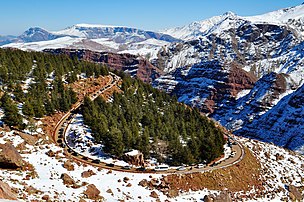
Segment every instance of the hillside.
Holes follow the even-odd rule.
[[[297,114],[290,113],[288,120],[282,119],[272,119],[274,123],[269,123],[266,114],[281,114],[278,107],[274,107],[285,97],[289,95],[293,97],[295,91],[303,86],[304,76],[303,62],[302,21],[304,17],[304,5],[284,9],[259,16],[242,17],[230,12],[225,14],[178,28],[170,29],[164,32],[178,38],[188,40],[185,42],[172,44],[160,50],[157,59],[151,60],[153,64],[164,71],[164,75],[154,81],[153,85],[157,88],[177,96],[178,100],[192,106],[197,107],[217,120],[223,125],[237,134],[244,135],[275,143],[298,151],[304,143],[302,139],[295,137],[288,132],[300,127],[302,121]],[[287,128],[278,131],[277,125],[283,125]],[[293,107],[286,105],[288,111],[292,111]],[[276,131],[268,135],[268,131]],[[296,97],[302,97],[298,93]],[[298,137],[302,136],[301,131]]]
[[[10,185],[10,197],[19,201],[40,200],[47,200],[88,201],[103,198],[109,201],[127,200],[138,201],[162,201],[171,200],[182,201],[186,200],[199,201],[205,197],[222,199],[227,197],[233,200],[256,201],[300,200],[303,193],[303,157],[296,155],[276,146],[242,138],[239,139],[253,154],[246,157],[246,161],[226,169],[209,172],[184,175],[172,175],[152,173],[144,173],[140,174],[115,171],[86,164],[80,161],[76,161],[61,148],[40,136],[31,143],[28,138],[13,131],[1,131],[0,143],[10,142],[18,148],[23,160],[32,164],[25,170],[0,169],[0,180]],[[172,184],[172,189],[168,189],[167,183]],[[148,190],[145,185],[150,186]],[[243,178],[247,180],[244,183]]]
[[[184,105],[177,103],[177,101],[166,94],[154,89],[149,85],[133,79],[127,76],[122,76],[123,82],[122,81],[121,93],[114,93],[112,100],[108,103],[101,99],[96,99],[93,103],[88,99],[84,100],[83,112],[84,123],[92,129],[93,136],[96,141],[104,145],[103,150],[107,153],[120,157],[126,152],[134,150],[138,150],[143,153],[145,158],[156,158],[158,162],[164,162],[171,165],[192,164],[197,164],[203,162],[208,163],[219,157],[223,154],[224,136],[223,132],[214,125],[214,123],[203,116],[196,110],[190,109]]]
[[[105,64],[110,69],[118,71],[122,71],[132,76],[132,77],[136,77],[147,83],[150,83],[160,76],[163,72],[159,69],[151,64],[148,60],[142,57],[126,53],[116,54],[118,53],[104,52],[98,52],[89,50],[81,49],[44,49],[43,52],[50,53],[58,55],[63,54],[70,56],[72,58],[77,58],[81,60],[92,62]]]
[[[232,136],[232,140],[243,144],[238,146],[244,151],[237,160],[221,168],[221,162],[226,162],[236,154],[232,146],[223,142],[223,132],[218,125],[204,116],[196,109],[192,109],[183,104],[177,102],[168,95],[155,89],[139,80],[133,79],[123,73],[116,75],[108,71],[104,65],[83,61],[63,55],[55,55],[38,52],[26,52],[18,50],[0,49],[2,93],[1,106],[1,116],[2,124],[0,136],[0,198],[24,201],[35,200],[50,200],[85,201],[105,199],[109,201],[126,200],[138,201],[193,200],[200,200],[204,197],[237,200],[302,199],[303,191],[303,157],[272,145],[242,138]],[[142,170],[140,165],[132,166],[121,157],[123,152],[135,153],[135,149],[142,151],[154,170],[162,161],[171,165],[192,164],[179,167],[170,167],[171,171],[163,171]],[[301,98],[294,96],[292,100],[284,101],[295,108],[295,114],[299,114],[297,109],[301,109]],[[246,72],[236,71],[249,81],[254,81],[255,77],[249,77]],[[195,163],[203,163],[203,169],[193,168]],[[298,90],[296,95],[301,95],[302,91]],[[131,166],[133,170],[129,170],[125,165]],[[78,108],[84,100],[84,105]]]

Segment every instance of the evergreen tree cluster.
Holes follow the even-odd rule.
[[[71,58],[65,55],[55,55],[38,52],[25,52],[20,50],[4,49],[0,49],[0,83],[1,91],[5,92],[5,96],[2,100],[2,106],[5,114],[4,121],[7,125],[20,127],[20,123],[22,123],[22,116],[18,115],[18,110],[16,105],[19,103],[22,104],[22,113],[29,118],[34,117],[39,118],[45,115],[49,115],[57,111],[67,112],[71,107],[77,100],[76,93],[71,89],[64,86],[64,83],[71,83],[77,80],[77,75],[84,74],[89,77],[91,76],[108,75],[108,69],[103,65],[82,61],[80,61],[76,58]],[[26,92],[22,88],[29,84],[25,81],[31,79],[31,81]],[[15,121],[11,121],[11,119],[18,119]]]
[[[113,101],[108,103],[100,97],[93,101],[88,98],[85,98],[83,109],[84,122],[91,128],[96,140],[104,145],[104,151],[118,157],[122,156],[124,152],[134,149],[139,149],[144,155],[146,159],[151,156],[158,158],[159,161],[164,161],[172,165],[188,164],[199,163],[204,161],[209,162],[222,154],[224,141],[222,132],[209,120],[196,109],[192,109],[182,104],[177,102],[176,98],[172,98],[167,94],[154,89],[151,85],[145,84],[137,79],[133,79],[124,75],[120,75],[123,79],[122,87],[123,93],[115,93],[113,96]],[[161,153],[158,149],[158,143],[164,143],[166,146],[166,151]]]

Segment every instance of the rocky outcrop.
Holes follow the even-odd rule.
[[[7,144],[0,144],[0,167],[6,169],[14,169],[21,168],[24,164],[24,163],[21,156],[14,146],[9,143],[5,143]]]
[[[84,192],[85,196],[86,195],[88,199],[95,200],[99,200],[103,198],[99,195],[100,193],[100,192],[96,187],[94,184],[89,184],[91,185],[88,185],[86,190]]]
[[[235,63],[228,64],[224,64],[218,61],[208,61],[193,65],[191,68],[187,67],[179,69],[170,74],[170,77],[162,77],[156,80],[153,84],[156,87],[166,91],[167,92],[177,96],[179,101],[198,108],[205,113],[213,113],[218,106],[227,101],[233,100],[236,94],[243,90],[251,89],[256,81],[257,80],[255,76],[245,71]]]
[[[235,63],[232,63],[228,66],[230,66],[230,70],[229,68],[227,83],[228,87],[227,89],[231,96],[236,97],[239,92],[245,89],[249,89],[253,88],[254,85],[257,80],[256,76],[242,69],[239,65]]]
[[[13,192],[8,184],[1,181],[0,182],[0,199],[16,200],[17,200],[17,197],[15,193],[13,193]]]
[[[125,153],[122,158],[123,158],[123,160],[132,165],[139,166],[144,166],[144,157],[142,153],[138,152],[127,152],[129,153]]]
[[[162,74],[161,70],[154,66],[148,61],[141,57],[125,53],[126,54],[121,54],[105,52],[96,52],[88,50],[77,49],[47,49],[43,51],[46,52],[56,54],[64,54],[68,55],[72,57],[76,57],[82,60],[99,63],[106,64],[109,68],[128,73],[132,76],[135,76],[141,79],[142,81],[150,83],[157,78]]]
[[[240,129],[244,125],[251,123],[253,119],[257,118],[260,114],[264,113],[274,106],[276,102],[280,99],[280,96],[288,90],[288,91],[292,90],[293,83],[289,83],[287,88],[287,81],[290,80],[289,76],[285,74],[278,74],[273,72],[264,76],[255,83],[253,88],[249,90],[247,94],[242,97],[236,99],[232,99],[225,103],[222,103],[222,106],[216,110],[212,117],[219,121],[223,125],[229,129],[234,131]],[[242,120],[238,122],[236,120]]]
[[[37,135],[30,135],[19,131],[19,132],[14,133],[18,135],[28,144],[33,145],[39,140],[37,139],[39,139]]]

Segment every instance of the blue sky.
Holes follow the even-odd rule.
[[[122,25],[156,31],[167,28],[185,25],[191,22],[205,19],[213,16],[222,14],[227,11],[231,11],[242,16],[247,16],[261,14],[278,9],[302,4],[303,0],[210,0],[131,0],[1,0],[0,23],[0,35],[18,35],[30,27],[38,26],[53,31],[59,30],[78,23],[100,24],[113,25]]]

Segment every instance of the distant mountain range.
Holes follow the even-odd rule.
[[[31,28],[18,37],[0,37],[0,43],[5,47],[11,47],[26,50],[42,51],[47,48],[49,52],[62,52],[67,53],[70,48],[74,52],[79,51],[82,59],[89,58],[96,62],[100,62],[100,58],[87,56],[84,54],[102,55],[84,51],[78,49],[88,49],[94,52],[112,52],[118,54],[130,53],[145,59],[140,68],[144,68],[148,75],[141,77],[155,86],[177,96],[179,101],[197,107],[229,129],[240,135],[253,137],[304,153],[304,133],[303,126],[304,96],[303,92],[304,74],[304,47],[303,43],[304,31],[304,5],[292,7],[256,16],[242,17],[230,12],[201,21],[191,23],[187,25],[158,32],[146,31],[139,29],[117,26],[78,24],[60,31],[52,32],[39,28]],[[125,61],[129,56],[112,55],[113,58],[124,58],[124,62],[119,64],[131,64]],[[122,68],[129,72],[131,68]]]
[[[151,56],[151,52],[157,52],[161,46],[167,45],[173,42],[177,42],[182,41],[169,35],[160,33],[133,28],[118,26],[94,25],[84,24],[78,24],[59,31],[53,31],[53,32],[37,27],[30,28],[21,35],[17,37],[4,37],[0,39],[0,44],[4,45],[4,47],[12,47],[27,50],[33,50],[40,51],[44,49],[57,48],[78,48],[87,49],[95,51],[106,51],[124,53],[126,52],[135,54],[139,53],[145,53]]]

